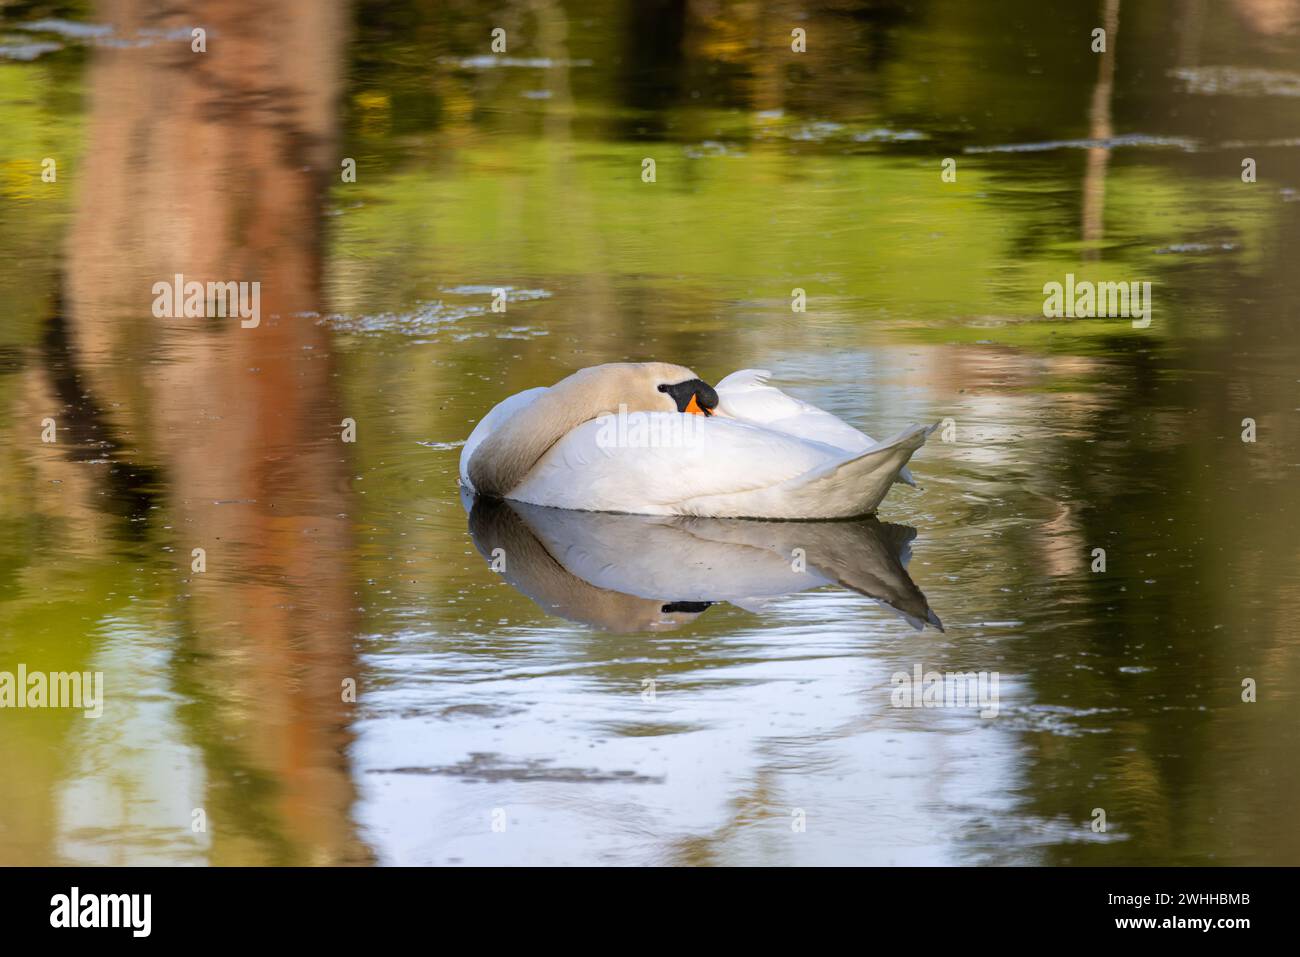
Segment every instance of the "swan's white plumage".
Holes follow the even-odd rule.
[[[804,439],[821,442],[854,454],[864,452],[875,444],[875,440],[833,415],[811,404],[790,396],[767,383],[771,373],[766,370],[740,370],[725,377],[715,387],[720,399],[719,413]],[[904,467],[899,474],[899,481],[915,486],[911,473]]]
[[[913,427],[879,444],[829,413],[766,385],[767,371],[743,370],[724,378],[716,388],[719,398],[718,415],[708,418],[665,412],[633,413],[649,435],[681,435],[682,441],[643,445],[608,442],[614,424],[608,415],[582,423],[557,440],[506,497],[520,502],[569,509],[663,515],[774,518],[842,518],[873,512],[895,481],[909,481],[905,466],[912,453],[923,444],[933,427]],[[467,466],[479,444],[495,428],[548,391],[536,387],[502,401],[477,424],[461,452],[461,484],[472,489]]]

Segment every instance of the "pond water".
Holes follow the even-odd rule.
[[[1300,1],[826,3],[818,13],[782,3],[265,3],[251,26],[236,5],[194,2],[163,16],[142,0],[8,3],[0,13],[0,466],[0,670],[103,672],[103,717],[65,708],[0,710],[0,863],[129,864],[1299,864],[1300,544],[1297,294],[1300,223]],[[875,520],[809,525],[584,515],[463,501],[456,479],[461,442],[500,399],[600,362],[644,359],[686,364],[709,383],[745,367],[879,437],[918,423],[945,422],[910,463],[920,488],[894,487]],[[186,281],[260,281],[259,320],[154,317],[154,284]],[[1150,318],[1044,318],[1045,283],[1151,282]],[[997,706],[898,707],[896,673],[985,673]]]

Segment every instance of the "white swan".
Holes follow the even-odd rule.
[[[912,426],[885,442],[875,442],[832,415],[766,385],[767,372],[747,369],[724,378],[715,391],[684,366],[653,362],[608,364],[584,369],[549,387],[526,390],[501,402],[480,421],[467,440],[460,459],[460,482],[476,494],[559,508],[658,515],[800,519],[848,518],[873,513],[895,481],[911,481],[904,466],[935,426]]]

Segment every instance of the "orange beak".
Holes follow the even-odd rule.
[[[697,397],[693,394],[685,410],[686,413],[704,416],[708,416],[710,414],[698,404]]]

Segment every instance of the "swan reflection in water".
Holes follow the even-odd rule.
[[[715,603],[726,602],[759,614],[770,599],[828,585],[838,585],[872,598],[920,631],[927,623],[942,631],[942,624],[906,570],[915,528],[868,519],[836,522],[807,522],[636,515],[566,510],[464,495],[461,499],[469,511],[469,530],[476,547],[509,583],[548,612],[607,631],[626,632],[670,630],[692,621]]]

